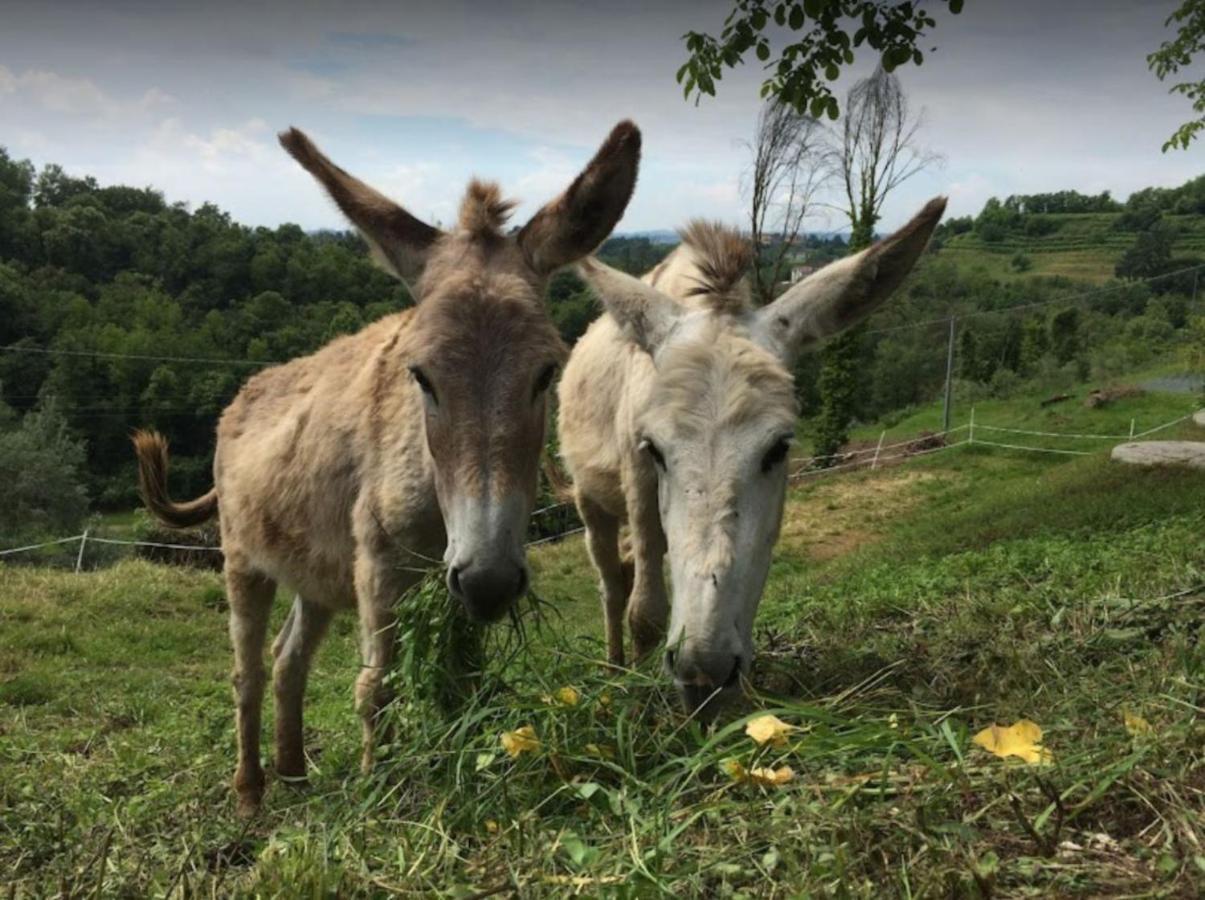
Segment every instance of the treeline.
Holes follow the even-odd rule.
[[[129,506],[135,499],[128,436],[133,426],[155,426],[173,441],[177,488],[183,493],[201,491],[208,484],[215,421],[248,375],[264,364],[304,354],[412,302],[404,286],[373,265],[363,242],[353,231],[308,234],[295,225],[250,229],[209,203],[192,211],[149,188],[101,187],[92,177],[74,178],[53,164],[38,170],[0,150],[0,348],[0,395],[10,423],[52,397],[74,433],[86,440],[86,489],[100,507]],[[593,301],[577,278],[564,273],[550,287],[553,314],[567,341],[575,340],[597,313]],[[637,272],[654,265],[670,249],[641,238],[621,238],[610,241],[601,254],[613,264]]]
[[[1066,223],[1065,219],[1051,217],[1072,214],[1115,214],[1110,228],[1119,232],[1145,232],[1165,215],[1205,215],[1205,176],[1199,176],[1176,188],[1147,188],[1136,191],[1123,204],[1113,199],[1108,190],[1096,195],[1086,195],[1072,190],[1030,195],[1010,195],[1003,200],[989,197],[979,215],[950,218],[942,223],[935,234],[935,240],[939,245],[955,235],[972,233],[986,243],[998,243],[1014,237],[1041,237],[1058,232]]]
[[[268,229],[243,227],[211,204],[190,210],[147,188],[104,187],[51,166],[39,170],[0,151],[0,475],[9,491],[0,511],[0,540],[8,541],[20,530],[62,535],[87,508],[127,508],[135,503],[135,479],[128,439],[132,428],[152,426],[167,434],[174,447],[173,490],[191,496],[209,487],[215,421],[251,371],[302,354],[412,302],[404,287],[372,265],[362,241],[351,232],[308,234],[293,224]],[[1004,392],[1025,381],[1120,372],[1149,361],[1198,327],[1187,304],[1191,286],[1183,281],[1147,283],[1149,275],[1179,262],[1157,220],[1140,235],[1144,250],[1123,257],[1117,288],[1067,312],[1060,302],[1014,314],[1002,310],[1057,300],[1084,287],[1063,279],[1000,280],[942,257],[940,239],[912,277],[871,324],[855,363],[860,418],[869,420],[930,400],[940,388],[945,370],[945,325],[915,325],[950,315],[960,316],[959,373],[976,390]],[[550,311],[567,342],[575,340],[598,314],[596,303],[574,276],[562,272],[549,286]],[[627,272],[645,272],[672,248],[639,236],[608,240],[599,255]],[[797,383],[804,415],[815,412],[817,356],[808,355],[798,364]],[[844,254],[841,237],[808,237],[800,250],[810,264]],[[1032,218],[1030,198],[1019,204],[989,204],[985,211]],[[1202,186],[1198,178],[1173,199],[1166,191],[1150,201],[1176,208]],[[943,226],[945,236],[960,226],[956,221]],[[55,471],[68,483],[49,484]]]

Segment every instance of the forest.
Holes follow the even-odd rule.
[[[174,488],[184,495],[207,489],[215,421],[251,371],[307,352],[412,302],[404,286],[374,267],[360,238],[352,232],[307,233],[291,223],[273,229],[245,227],[211,204],[189,209],[149,187],[104,186],[51,164],[39,169],[0,150],[0,473],[12,487],[0,532],[8,540],[52,533],[75,525],[91,509],[126,509],[137,503],[129,436],[132,428],[152,426],[168,434],[174,449]],[[860,420],[901,412],[934,398],[945,378],[947,318],[960,318],[957,369],[964,390],[1002,397],[1022,383],[1111,377],[1155,359],[1177,343],[1205,344],[1205,327],[1192,306],[1194,276],[1173,274],[1200,264],[1201,259],[1172,252],[1179,221],[1205,213],[1204,176],[1177,188],[1139,190],[1124,205],[1104,194],[1091,198],[1070,191],[989,201],[977,217],[947,221],[909,285],[871,321],[856,360]],[[1115,279],[1087,300],[1061,302],[1087,287],[1067,278],[1003,279],[942,254],[942,246],[971,231],[983,238],[1038,234],[1078,214],[1107,214],[1132,243],[1117,261]],[[548,287],[551,312],[567,342],[575,341],[597,314],[597,306],[574,275],[562,272]],[[607,262],[631,272],[645,272],[671,248],[642,237],[612,237],[599,252]],[[818,361],[805,357],[796,374],[803,416],[815,413]],[[842,241],[833,237],[803,239],[797,261],[821,264],[839,254]]]

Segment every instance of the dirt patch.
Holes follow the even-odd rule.
[[[947,473],[896,471],[881,476],[853,481],[839,480],[816,485],[802,495],[794,494],[785,509],[779,549],[791,553],[798,553],[818,562],[839,558],[881,538],[888,521],[917,505],[921,499],[919,486],[934,479],[952,477]]]

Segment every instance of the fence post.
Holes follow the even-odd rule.
[[[1136,420],[1132,418],[1131,423],[1129,435],[1130,439],[1133,439],[1135,432],[1135,422]]]
[[[89,534],[90,529],[86,528],[80,539],[80,544],[75,569],[75,573],[80,573],[82,569],[82,565],[84,558],[86,544]]]
[[[949,330],[946,377],[943,407],[943,432],[949,432],[950,426],[952,391],[952,377],[954,357],[954,348],[956,324],[956,318],[952,316],[949,321]]]
[[[970,416],[968,438],[968,442],[973,444],[974,436],[975,412],[975,407],[972,405]]]
[[[886,432],[886,429],[881,433],[872,463],[872,471],[877,468],[877,464],[882,447]]]

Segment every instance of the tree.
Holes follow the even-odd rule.
[[[923,117],[911,113],[898,78],[880,66],[872,75],[856,83],[847,94],[846,113],[836,154],[839,179],[843,186],[847,205],[844,210],[851,224],[850,251],[858,251],[870,245],[886,199],[896,187],[941,158],[918,145],[917,136]],[[821,413],[817,424],[816,455],[828,459],[848,440],[848,428],[853,419],[861,369],[862,345],[867,326],[861,324],[832,339],[822,350],[823,364],[818,385],[821,396]]]
[[[776,286],[783,280],[788,256],[797,242],[803,222],[810,212],[817,192],[832,176],[822,126],[815,118],[799,114],[792,106],[771,99],[763,107],[758,118],[756,140],[749,148],[753,158],[748,178],[751,235],[758,258],[754,271],[754,288],[759,300],[764,304],[774,300]]]
[[[721,80],[725,69],[740,64],[751,49],[769,74],[761,88],[763,98],[777,98],[798,112],[838,119],[839,105],[829,86],[855,58],[854,50],[864,43],[879,54],[880,65],[888,72],[903,64],[924,62],[920,42],[937,23],[918,3],[893,0],[736,0],[718,38],[692,30],[683,37],[690,56],[675,75],[687,98],[715,94],[715,83]],[[771,26],[799,35],[794,41],[786,43],[772,61]],[[964,0],[940,0],[954,15],[961,11]]]
[[[1122,256],[1115,267],[1115,274],[1118,278],[1129,279],[1142,279],[1154,277],[1167,271],[1172,259],[1172,244],[1174,235],[1171,229],[1157,221],[1153,226],[1137,235],[1134,243]]]
[[[82,484],[85,455],[84,445],[70,436],[66,422],[52,403],[19,419],[7,406],[0,404],[0,480],[5,484],[5,502],[0,505],[0,538],[6,545],[23,540],[66,536],[77,532],[87,511],[88,499]]]
[[[1195,55],[1205,49],[1205,0],[1185,0],[1165,21],[1165,26],[1178,25],[1176,38],[1162,43],[1159,49],[1147,56],[1148,67],[1161,82],[1190,66]],[[1181,125],[1161,147],[1164,152],[1172,148],[1187,149],[1205,127],[1205,78],[1195,81],[1180,82],[1171,86],[1170,92],[1183,95],[1190,101],[1192,110],[1198,116]]]

